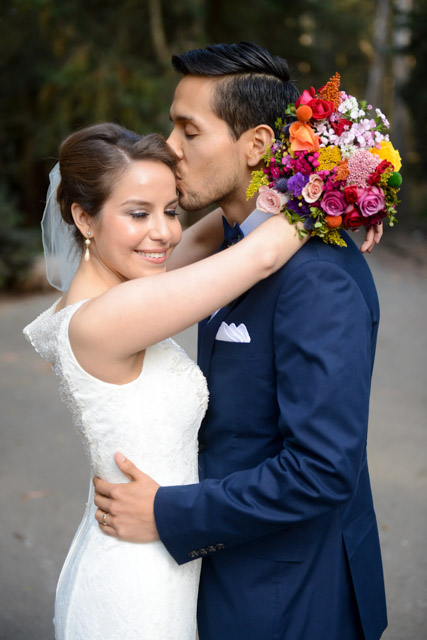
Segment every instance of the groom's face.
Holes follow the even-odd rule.
[[[237,141],[233,139],[227,123],[214,114],[212,107],[213,94],[215,87],[215,79],[188,75],[184,77],[177,86],[170,112],[173,129],[167,141],[179,157],[177,186],[179,193],[179,201],[182,208],[189,211],[200,209],[214,202],[225,203],[243,197],[250,177],[246,160],[247,142],[244,134]]]

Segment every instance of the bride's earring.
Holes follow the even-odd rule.
[[[85,262],[90,260],[90,253],[89,249],[91,242],[89,235],[90,237],[90,231],[87,231],[87,237],[84,242],[85,242],[86,247],[84,257]]]

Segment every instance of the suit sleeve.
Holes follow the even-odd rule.
[[[373,349],[373,320],[362,293],[353,279],[336,264],[322,260],[304,262],[284,277],[274,316],[274,344],[276,360],[277,398],[280,410],[279,427],[283,436],[283,447],[276,457],[267,459],[254,468],[233,473],[220,480],[208,479],[194,485],[160,488],[155,499],[155,516],[160,538],[178,563],[188,562],[194,549],[214,549],[218,543],[228,548],[317,517],[347,501],[354,493],[365,456]]]

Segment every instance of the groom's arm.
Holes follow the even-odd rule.
[[[266,460],[255,468],[234,473],[220,480],[206,480],[196,485],[173,487],[160,487],[155,496],[154,512],[160,538],[177,561],[181,563],[220,547],[230,547],[315,518],[347,501],[354,493],[365,458],[374,331],[373,319],[359,288],[346,272],[332,263],[317,260],[299,266],[298,270],[290,273],[284,283],[275,314],[274,333],[280,418],[279,427],[284,435],[283,448],[278,456]]]

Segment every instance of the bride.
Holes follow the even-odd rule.
[[[170,337],[216,311],[280,268],[304,243],[283,216],[273,216],[238,244],[212,256],[220,242],[221,217],[215,211],[202,221],[204,243],[185,242],[185,250],[170,258],[181,238],[182,230],[176,213],[177,201],[174,154],[160,136],[153,134],[143,137],[112,123],[88,127],[67,138],[60,148],[58,190],[53,182],[47,206],[50,227],[44,229],[45,250],[54,250],[51,230],[66,240],[60,259],[73,270],[69,249],[74,245],[78,252],[75,274],[70,283],[67,272],[60,271],[64,296],[23,330],[38,353],[52,364],[59,381],[60,392],[81,435],[90,463],[90,474],[114,483],[127,481],[115,465],[114,455],[118,449],[163,485],[197,483],[197,432],[208,404],[208,390],[202,372]],[[103,535],[94,517],[92,482],[86,511],[72,543],[57,586],[54,623],[57,640],[190,640],[196,638],[196,606],[200,560],[179,567],[160,541],[147,544],[125,542]]]

